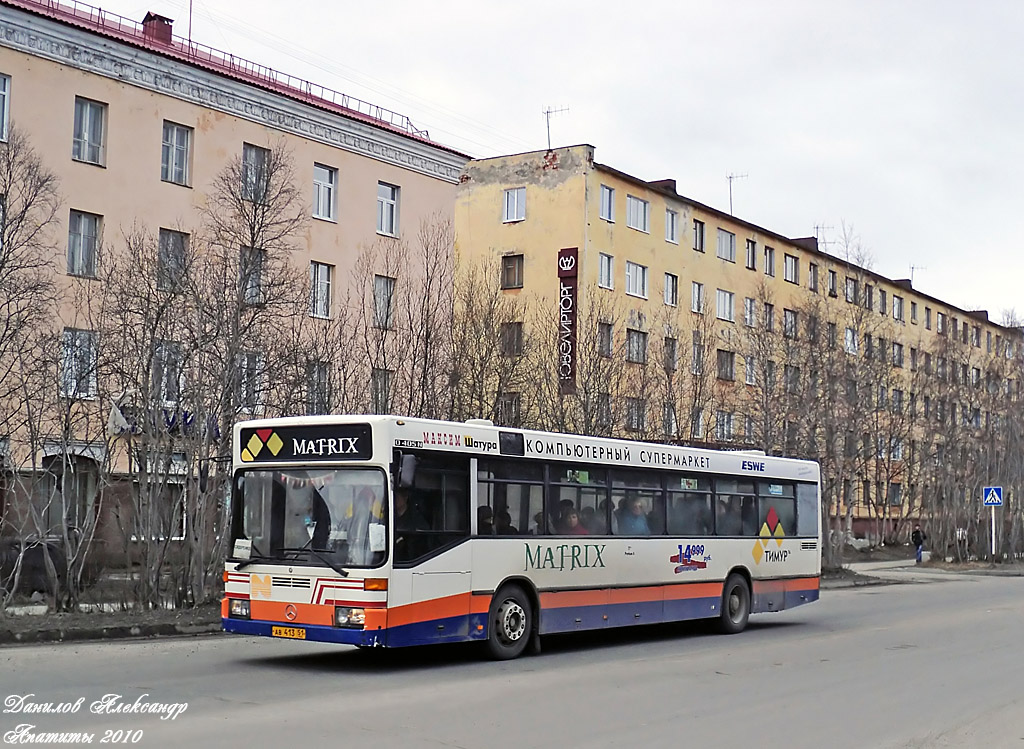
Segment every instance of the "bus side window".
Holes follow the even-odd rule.
[[[768,523],[770,511],[774,509],[776,518],[786,537],[796,535],[796,505],[794,485],[777,482],[758,482],[759,502],[759,522]],[[773,528],[768,528],[774,532]]]
[[[396,538],[401,535],[406,549],[400,556],[396,548],[396,562],[410,562],[457,541],[469,534],[469,458],[461,456],[424,455],[418,463],[414,485],[409,492],[409,500],[427,527],[423,530],[403,530],[401,534],[396,529]]]
[[[816,484],[808,484],[802,483],[797,485],[796,491],[797,497],[797,513],[796,522],[797,536],[818,536],[819,514],[817,510],[818,504],[818,488]]]
[[[753,482],[724,479],[717,479],[715,483],[715,533],[721,536],[756,536],[759,529],[757,513],[757,499]]]
[[[478,461],[477,521],[477,535],[487,536],[492,535],[508,536],[535,534],[543,531],[543,467],[539,464],[520,460],[494,459]]]

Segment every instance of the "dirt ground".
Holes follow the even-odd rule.
[[[30,632],[42,629],[50,630],[55,629],[91,629],[121,627],[150,627],[154,625],[165,625],[169,627],[207,624],[220,621],[220,604],[208,604],[195,608],[171,610],[127,611],[108,613],[88,613],[84,612],[38,615],[29,615],[7,616],[0,620],[0,631],[7,630],[15,633],[22,632]]]

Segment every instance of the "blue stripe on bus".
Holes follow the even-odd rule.
[[[546,609],[541,612],[540,633],[544,634],[648,624],[716,617],[720,597],[710,597],[642,602],[632,602],[574,607],[565,607]]]
[[[282,622],[256,621],[228,618],[221,618],[224,631],[239,634],[272,637],[272,626],[295,627],[305,630],[305,640],[367,646],[385,645],[386,633],[382,630],[360,630],[303,624],[299,625]]]

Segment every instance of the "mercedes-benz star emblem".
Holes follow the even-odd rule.
[[[288,621],[294,621],[297,616],[297,610],[294,604],[287,604],[285,611],[285,615]]]

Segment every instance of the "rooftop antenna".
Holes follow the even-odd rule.
[[[915,270],[927,270],[927,266],[919,266],[911,264],[910,266],[910,279],[912,285],[913,283]]]
[[[189,0],[189,8],[188,31],[188,46],[190,55],[192,51],[192,28],[193,6],[193,0]]]
[[[548,107],[541,111],[543,113],[546,119],[547,135],[547,142],[548,150],[551,151],[550,121],[552,115],[567,112],[569,111],[567,107],[555,108]]]
[[[729,185],[729,204],[730,208],[729,213],[733,216],[733,203],[732,184],[734,180],[748,177],[747,173],[741,174],[729,173],[726,178],[727,178]]]
[[[823,246],[827,249],[829,242],[825,237],[825,232],[834,228],[833,226],[827,225],[815,224],[814,227],[815,233],[815,237],[819,245]]]

